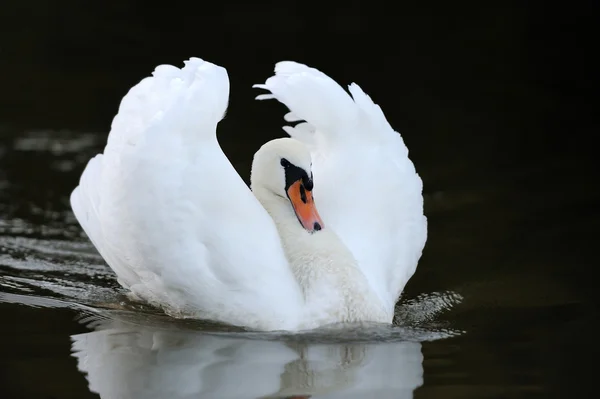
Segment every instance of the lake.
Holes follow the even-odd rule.
[[[596,284],[589,274],[598,266],[596,237],[600,226],[600,193],[594,164],[597,150],[586,142],[585,134],[598,131],[592,107],[585,99],[590,74],[576,48],[589,13],[584,10],[531,10],[509,6],[429,13],[407,5],[393,35],[382,26],[391,16],[363,13],[357,2],[350,2],[345,15],[314,18],[300,7],[291,10],[279,5],[264,12],[288,20],[254,30],[253,11],[243,7],[223,8],[218,17],[190,13],[160,25],[162,10],[127,2],[95,9],[68,2],[68,7],[50,7],[35,1],[8,5],[6,25],[14,35],[2,39],[4,88],[0,113],[0,396],[4,398],[471,398],[567,397],[586,393],[593,384],[595,346],[597,313]],[[425,212],[429,219],[429,236],[421,261],[398,304],[395,326],[354,325],[299,334],[254,333],[204,321],[174,320],[151,308],[127,300],[115,277],[83,233],[71,211],[68,198],[89,158],[102,150],[121,96],[159,63],[180,63],[192,54],[228,67],[232,84],[230,109],[218,132],[224,151],[247,182],[253,153],[265,141],[281,135],[283,107],[252,101],[257,93],[249,87],[270,75],[274,62],[287,58],[309,63],[345,84],[356,81],[380,104],[394,128],[401,132],[424,184]],[[223,34],[202,40],[192,35],[199,25]],[[312,24],[326,23],[329,29],[322,37],[308,37]],[[371,43],[384,36],[396,43],[379,52]],[[553,29],[557,17],[562,23],[560,32]]]

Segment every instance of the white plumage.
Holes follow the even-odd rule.
[[[368,318],[368,313],[377,314],[374,321],[392,322],[394,304],[415,269],[426,239],[426,222],[422,207],[421,180],[415,172],[401,137],[390,127],[379,107],[355,84],[350,87],[353,99],[329,77],[314,69],[290,61],[277,64],[275,74],[262,86],[292,111],[287,120],[306,120],[303,125],[285,128],[288,134],[306,144],[313,162],[315,202],[326,228],[313,234],[299,227],[289,202],[281,202],[282,194],[269,191],[258,200],[233,168],[217,142],[216,127],[226,111],[229,94],[229,82],[226,69],[193,57],[182,69],[163,64],[127,93],[113,122],[106,149],[90,161],[70,199],[74,213],[91,241],[117,275],[119,282],[137,298],[164,308],[170,315],[211,319],[259,330],[299,330],[334,322]],[[298,141],[291,140],[255,156],[255,163],[287,156],[298,160],[305,170],[311,168]],[[252,175],[262,186],[285,188],[278,160],[270,174]],[[289,259],[291,253],[305,253],[316,248],[309,265],[307,258]],[[330,243],[331,253],[322,253]]]
[[[361,269],[384,303],[387,311],[391,312],[406,283],[414,273],[427,237],[427,223],[423,211],[422,182],[408,156],[408,151],[400,135],[392,129],[379,106],[354,83],[349,86],[351,97],[333,80],[318,70],[290,61],[276,64],[275,75],[257,87],[267,89],[273,94],[259,95],[257,99],[275,98],[289,108],[293,116],[285,119],[308,121],[292,127],[285,125],[284,130],[291,136],[305,143],[311,150],[315,180],[315,194],[321,216],[332,227],[355,256]]]

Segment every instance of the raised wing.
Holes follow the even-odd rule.
[[[286,61],[276,64],[275,74],[263,84],[254,86],[268,90],[270,94],[259,95],[257,99],[275,99],[286,105],[291,112],[284,116],[287,122],[305,121],[293,127],[285,125],[284,130],[291,136],[302,141],[312,150],[316,205],[326,226],[332,227],[355,256],[363,272],[391,313],[406,283],[414,273],[426,240],[427,224],[423,211],[422,182],[408,156],[408,151],[400,135],[392,129],[380,108],[355,83],[349,86],[350,95],[328,76],[315,69],[295,62]]]
[[[229,80],[225,69],[193,57],[182,69],[166,65],[157,67],[152,76],[143,80],[126,95],[114,120],[105,151],[91,160],[82,175],[79,186],[72,192],[71,203],[76,217],[95,246],[117,275],[120,283],[138,297],[164,308],[173,315],[200,317],[261,329],[284,327],[301,305],[301,292],[287,264],[274,223],[226,158],[216,140],[216,127],[226,111],[229,93]]]

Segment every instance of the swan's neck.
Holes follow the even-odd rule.
[[[377,296],[372,290],[352,254],[333,231],[327,227],[327,220],[322,230],[310,233],[301,226],[288,199],[260,189],[254,191],[255,195],[273,219],[278,230],[287,259],[294,274],[303,291],[307,307],[306,319],[321,325],[320,320],[328,319],[332,322],[344,322],[367,321],[390,323],[391,319],[383,309]]]

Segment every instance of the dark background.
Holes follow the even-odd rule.
[[[595,9],[590,2],[576,2],[554,6],[546,3],[484,2],[465,5],[447,2],[421,4],[354,1],[338,2],[283,1],[259,3],[207,2],[172,3],[138,1],[100,2],[31,0],[4,4],[0,23],[4,30],[0,43],[2,90],[0,97],[0,127],[5,135],[36,129],[91,131],[106,135],[123,94],[161,63],[179,65],[194,55],[227,67],[231,82],[231,100],[227,118],[220,125],[219,140],[241,175],[247,178],[253,152],[266,140],[282,135],[284,107],[274,102],[252,101],[259,92],[250,87],[271,75],[275,62],[288,59],[306,63],[324,71],[345,86],[355,80],[381,106],[393,127],[403,135],[417,169],[423,178],[427,213],[432,217],[438,210],[454,209],[429,220],[433,234],[439,229],[463,241],[448,244],[446,256],[453,257],[459,250],[455,245],[467,245],[472,256],[457,263],[483,262],[527,244],[529,224],[553,226],[583,222],[599,210],[593,139],[598,132],[593,75],[598,70],[591,60]],[[570,237],[574,242],[565,247],[562,237],[540,243],[540,250],[565,251],[565,258],[578,257],[590,236]],[[494,248],[474,248],[468,236],[493,235],[502,230],[502,235],[484,243]],[[594,289],[582,268],[572,282],[581,290]],[[70,192],[82,170],[77,169],[58,190],[60,195]],[[36,175],[16,170],[13,179],[36,179]],[[465,218],[480,221],[477,225],[458,223]],[[520,221],[510,218],[517,211]],[[538,271],[552,273],[547,266]]]
[[[392,126],[403,135],[412,159],[424,182],[425,210],[429,220],[429,238],[421,263],[405,291],[410,295],[439,290],[455,290],[466,298],[454,319],[471,332],[485,331],[487,339],[518,340],[529,334],[541,337],[531,360],[557,394],[569,392],[592,370],[584,366],[597,310],[596,281],[591,277],[598,263],[595,249],[600,221],[600,208],[594,139],[598,132],[597,104],[591,100],[597,94],[594,38],[598,15],[592,1],[550,4],[546,2],[474,2],[470,4],[360,1],[331,2],[281,1],[268,3],[107,1],[4,1],[0,18],[0,80],[0,135],[6,144],[31,130],[42,129],[96,132],[104,140],[120,100],[130,88],[160,64],[182,65],[182,61],[194,55],[228,68],[231,84],[231,100],[227,118],[220,125],[219,137],[223,148],[243,177],[247,178],[253,153],[264,141],[282,135],[284,107],[274,102],[256,102],[251,84],[263,82],[272,72],[275,62],[288,59],[306,63],[325,72],[343,85],[355,81],[381,106]],[[53,178],[38,172],[35,158],[27,159],[29,168],[15,167],[22,159],[10,154],[0,158],[0,168],[10,182],[28,182],[23,188],[3,194],[5,217],[14,216],[45,223],[25,205],[33,202],[46,209],[66,209],[65,197],[76,184],[83,167]],[[506,370],[519,358],[512,352],[493,358]],[[476,348],[464,356],[474,365],[480,361]]]

